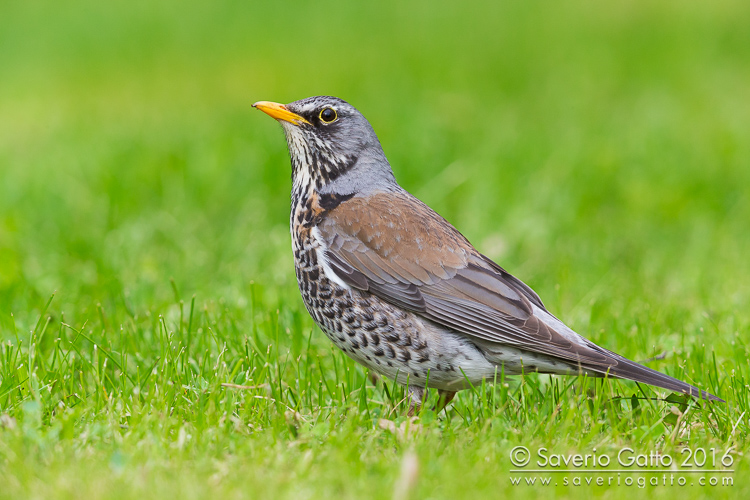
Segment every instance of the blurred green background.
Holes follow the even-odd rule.
[[[31,1],[0,1],[0,340],[6,342],[32,330],[52,292],[51,325],[92,323],[110,346],[140,356],[145,367],[158,355],[157,328],[141,318],[163,314],[177,322],[174,285],[186,301],[195,294],[197,308],[218,313],[227,323],[225,342],[258,328],[252,321],[279,309],[291,343],[304,344],[312,326],[297,293],[288,233],[290,166],[281,128],[250,105],[257,100],[288,102],[314,95],[335,95],[352,103],[371,121],[401,184],[446,217],[481,250],[539,291],[548,308],[589,338],[636,360],[678,350],[656,369],[681,367],[692,381],[706,383],[703,361],[716,353],[714,380],[747,361],[750,254],[750,3],[741,0],[685,1],[335,2]],[[0,397],[23,380],[9,364],[1,371]],[[98,399],[79,406],[79,418],[109,412]],[[330,356],[326,339],[315,330],[312,343]],[[81,382],[98,388],[92,363]],[[56,399],[41,402],[50,420]],[[16,417],[21,398],[3,410]],[[134,324],[129,339],[113,335]],[[190,422],[193,407],[178,408]],[[206,414],[208,430],[219,420]]]
[[[573,305],[609,272],[623,265],[635,288],[647,278],[666,295],[704,291],[705,306],[720,307],[728,299],[747,305],[747,295],[738,288],[747,272],[750,169],[747,164],[750,123],[750,8],[741,1],[695,2],[480,2],[471,6],[450,2],[283,2],[28,2],[3,2],[0,31],[0,316],[4,324],[10,311],[27,324],[52,290],[65,314],[86,317],[98,301],[110,309],[122,306],[124,294],[139,308],[171,297],[169,278],[200,297],[240,293],[248,281],[271,283],[294,292],[288,232],[289,165],[281,131],[249,106],[258,99],[286,102],[317,94],[339,95],[359,108],[372,122],[401,183],[449,219],[482,249],[538,288],[556,310]]]

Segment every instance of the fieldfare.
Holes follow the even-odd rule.
[[[291,233],[298,286],[309,314],[332,342],[352,358],[373,371],[408,386],[411,414],[420,406],[426,387],[439,389],[439,407],[444,407],[457,391],[486,380],[493,381],[503,369],[505,374],[537,372],[555,374],[583,374],[630,379],[708,400],[723,401],[715,396],[600,347],[568,328],[546,309],[535,291],[475,249],[469,241],[446,220],[398,184],[371,125],[353,106],[335,97],[322,96],[303,99],[286,105],[262,101],[252,105],[282,123],[292,163]]]

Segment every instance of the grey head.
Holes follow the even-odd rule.
[[[294,191],[307,191],[314,190],[320,193],[360,193],[392,189],[397,187],[391,168],[383,152],[378,138],[369,122],[358,110],[344,100],[329,96],[315,96],[284,105],[266,101],[256,102],[253,106],[279,121],[284,130],[291,159]]]

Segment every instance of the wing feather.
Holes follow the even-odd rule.
[[[364,196],[356,196],[343,202],[327,213],[317,228],[324,241],[324,251],[332,271],[348,285],[373,294],[388,302],[421,315],[454,331],[489,342],[544,354],[590,371],[628,378],[710,399],[719,399],[687,384],[633,362],[600,347],[568,330],[556,331],[556,321],[533,290],[476,250],[458,231],[428,207],[405,191],[398,191]],[[552,323],[535,314],[535,306],[542,315],[549,314]]]

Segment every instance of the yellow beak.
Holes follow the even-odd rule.
[[[291,123],[295,125],[299,125],[303,123],[310,124],[305,118],[290,111],[283,105],[278,103],[266,101],[258,101],[252,106],[262,111],[273,118]]]

